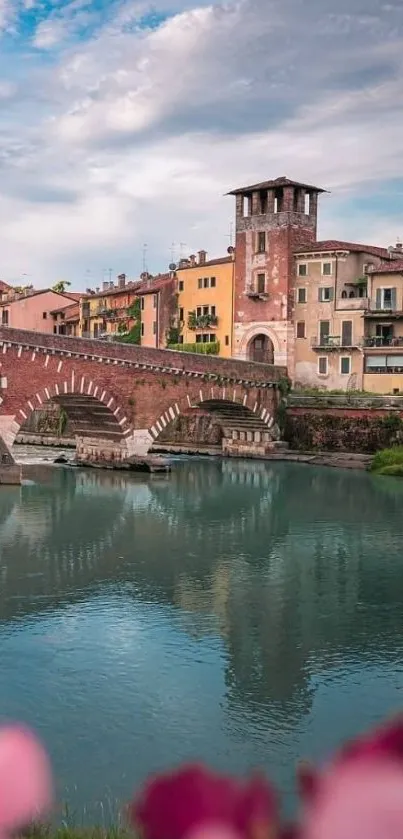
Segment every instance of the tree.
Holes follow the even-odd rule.
[[[53,291],[59,293],[64,293],[66,289],[66,287],[70,286],[72,284],[68,281],[64,280],[59,280],[52,288]]]

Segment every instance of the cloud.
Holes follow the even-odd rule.
[[[89,269],[98,280],[105,262],[132,275],[141,270],[143,242],[148,242],[149,268],[156,271],[167,267],[172,241],[185,242],[190,252],[205,247],[216,254],[225,252],[234,205],[222,195],[232,187],[284,174],[329,188],[333,193],[322,200],[320,235],[369,240],[387,244],[397,236],[399,204],[388,200],[388,190],[400,184],[403,76],[403,6],[371,0],[234,0],[196,5],[189,0],[159,0],[154,4],[116,0],[106,5],[76,0],[51,4],[28,1],[13,5],[13,30],[4,32],[0,60],[0,215],[3,243],[0,270],[5,278],[29,271],[40,284],[62,274],[81,286]],[[364,194],[366,212],[356,202]]]

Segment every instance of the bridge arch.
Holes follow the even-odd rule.
[[[194,395],[187,394],[186,398],[182,398],[170,404],[165,411],[156,418],[153,424],[148,430],[152,441],[156,441],[164,430],[182,415],[190,415],[192,409],[199,409],[215,415],[225,434],[230,434],[240,429],[243,425],[252,432],[265,432],[272,439],[277,439],[278,431],[273,414],[272,406],[268,407],[263,400],[250,393],[245,393],[234,387],[207,387],[199,389]]]
[[[17,434],[34,411],[39,410],[46,404],[52,401],[60,405],[64,410],[73,423],[76,440],[83,438],[110,440],[124,446],[125,441],[133,432],[133,428],[117,398],[110,390],[94,385],[93,381],[81,376],[64,380],[44,387],[35,392],[18,410],[12,421],[6,435],[3,431],[3,436],[9,448],[13,445]]]

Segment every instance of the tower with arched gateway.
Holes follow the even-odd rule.
[[[236,256],[234,302],[234,328],[233,355],[243,359],[287,366],[292,371],[294,358],[294,335],[293,318],[295,279],[294,253],[301,246],[316,242],[318,195],[326,191],[320,188],[281,177],[276,179],[233,190],[229,194],[236,197]]]

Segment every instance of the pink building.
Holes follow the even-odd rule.
[[[15,298],[0,302],[0,322],[3,326],[40,332],[54,333],[54,320],[52,312],[61,308],[64,302],[66,307],[76,299],[76,295],[66,293],[62,294],[49,289],[30,291],[15,296]]]

